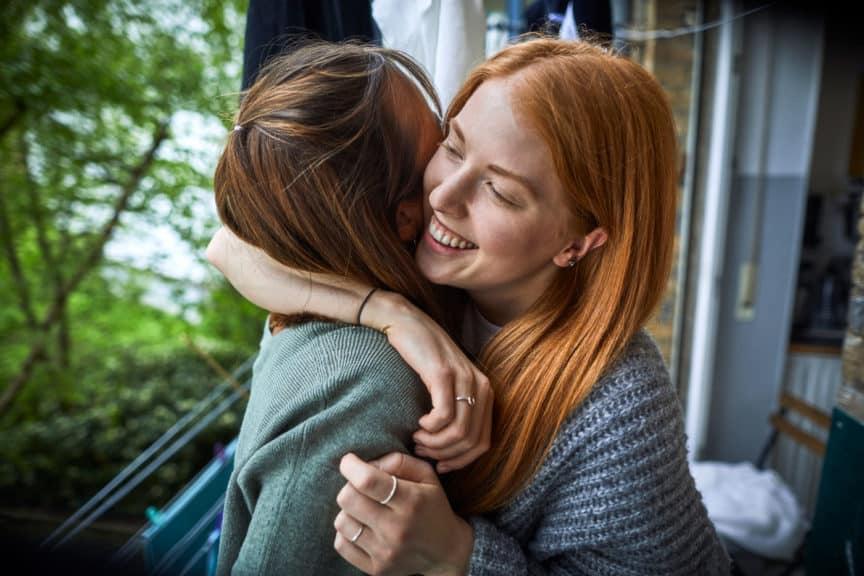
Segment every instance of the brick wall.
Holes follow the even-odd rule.
[[[661,305],[647,327],[657,341],[668,364],[672,362],[676,319],[683,311],[676,310],[676,303],[679,286],[683,286],[681,275],[684,271],[679,269],[679,250],[683,219],[681,211],[684,177],[684,168],[688,152],[687,145],[691,106],[697,106],[692,89],[695,35],[689,34],[683,36],[642,41],[629,41],[626,47],[626,53],[655,75],[667,93],[675,119],[679,152],[679,203],[678,232],[676,236],[674,264],[666,294]],[[632,0],[629,27],[643,30],[674,29],[697,24],[698,0]]]

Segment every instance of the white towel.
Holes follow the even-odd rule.
[[[697,462],[690,465],[698,489],[701,493],[709,516],[719,533],[743,548],[767,558],[791,561],[807,530],[807,524],[796,497],[785,483],[773,470],[758,470],[750,463]]]

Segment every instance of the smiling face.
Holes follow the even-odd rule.
[[[430,281],[466,290],[486,317],[495,323],[504,323],[525,312],[540,296],[570,259],[576,256],[579,241],[574,218],[566,207],[565,194],[547,145],[541,137],[511,105],[514,84],[519,76],[487,80],[480,85],[457,115],[451,119],[446,139],[439,147],[426,169],[424,181],[428,226],[417,249],[416,260],[421,271]]]

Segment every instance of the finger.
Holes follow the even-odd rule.
[[[376,531],[376,527],[380,526],[385,519],[382,517],[386,514],[393,513],[391,509],[368,497],[356,490],[349,481],[340,491],[337,495],[336,500],[340,509],[367,527],[367,530]]]
[[[363,541],[368,539],[371,534],[371,530],[349,514],[341,509],[334,521],[334,527],[338,533],[342,534],[349,542],[365,550]]]
[[[364,573],[371,573],[374,568],[371,557],[361,548],[350,542],[349,539],[337,531],[334,541],[334,548],[339,555],[355,567]]]
[[[418,422],[422,429],[435,433],[450,424],[456,414],[452,373],[448,370],[436,375],[436,383],[427,385],[430,392],[433,408],[429,413],[420,418]]]
[[[430,433],[422,428],[414,433],[413,438],[416,443],[428,449],[439,450],[463,441],[467,438],[471,425],[471,412],[472,408],[476,409],[476,404],[472,407],[465,402],[456,402],[456,410],[457,416],[448,426],[436,433]]]
[[[411,455],[400,452],[391,452],[383,457],[370,462],[373,465],[389,475],[390,474],[397,476],[400,481],[423,483],[437,483],[437,477],[434,470],[429,463],[422,460]],[[396,489],[398,494],[399,488]]]
[[[492,420],[491,416],[492,408],[492,402],[487,402],[485,412],[478,420],[480,423],[479,438],[476,444],[470,449],[462,454],[452,458],[446,459],[444,458],[440,459],[435,469],[442,474],[454,470],[463,468],[484,454],[491,447],[491,436]]]
[[[414,451],[420,456],[439,460],[438,471],[442,472],[441,465],[445,464],[446,468],[452,469],[465,466],[489,448],[483,446],[484,442],[488,444],[487,432],[491,432],[491,420],[494,395],[488,385],[478,386],[477,401],[474,406],[466,405],[470,413],[470,418],[467,424],[469,428],[465,434],[458,430],[454,432],[449,428],[438,434],[439,438],[432,440],[435,446],[419,443]],[[440,440],[454,438],[451,444],[438,447],[437,444]],[[425,435],[418,432],[414,437],[424,439]],[[453,461],[450,465],[446,465],[447,461]]]
[[[368,498],[380,503],[389,497],[393,487],[393,479],[390,473],[382,471],[374,465],[367,463],[352,453],[344,455],[340,462],[340,472],[356,490]]]
[[[473,432],[470,444],[463,450],[459,452],[455,450],[442,450],[437,452],[429,457],[437,460],[436,469],[439,474],[447,473],[453,470],[463,468],[475,460],[488,450],[490,445],[488,437],[484,434],[482,418],[476,419],[478,429]]]

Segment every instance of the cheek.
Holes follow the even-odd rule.
[[[439,148],[429,161],[424,172],[423,184],[424,190],[424,195],[428,197],[432,190],[442,182],[444,175],[444,167],[445,163]]]
[[[522,218],[513,215],[500,208],[488,203],[476,209],[473,226],[476,233],[478,243],[487,254],[505,257],[513,257],[529,250],[533,243],[525,240],[532,237],[531,225]]]

